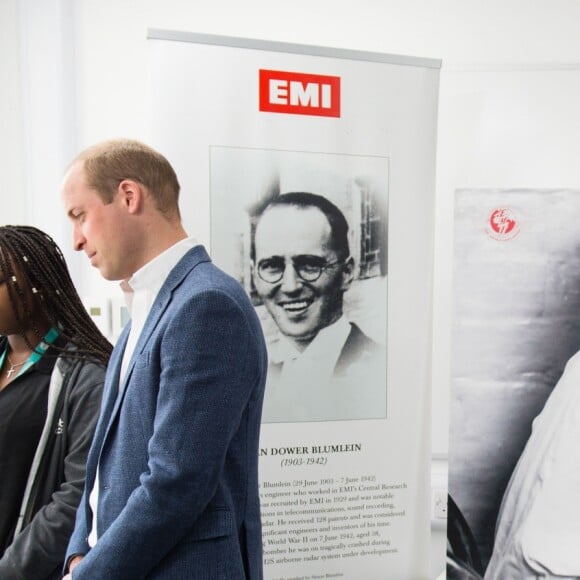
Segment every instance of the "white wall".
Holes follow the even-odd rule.
[[[0,0],[0,7],[0,160],[0,181],[1,185],[0,198],[2,208],[0,222],[4,224],[21,222],[25,215],[23,161],[23,138],[21,122],[22,114],[20,82],[20,55],[18,25],[18,15],[16,0]]]
[[[316,0],[247,0],[241,3],[234,0],[0,0],[0,167],[2,212],[0,223],[28,222],[44,228],[68,249],[68,229],[58,201],[59,180],[68,159],[77,150],[106,137],[127,136],[147,140],[147,28],[161,28],[419,56],[444,59],[441,78],[436,219],[433,366],[433,452],[444,461],[448,446],[447,428],[450,345],[452,229],[453,193],[456,187],[577,187],[580,180],[580,151],[578,105],[580,101],[580,38],[577,32],[580,4],[577,0],[438,0]],[[69,249],[66,254],[81,292],[116,294],[116,289],[105,282]]]

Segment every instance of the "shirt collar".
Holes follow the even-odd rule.
[[[280,363],[300,357],[317,358],[325,359],[331,356],[337,360],[350,332],[351,328],[349,323],[343,314],[337,321],[321,330],[303,352],[298,351],[293,344],[289,341],[287,337],[280,335],[279,340],[271,346],[271,361],[275,363]]]
[[[135,292],[139,292],[146,291],[153,298],[156,296],[171,271],[186,253],[198,243],[194,238],[190,237],[179,241],[154,258],[133,274],[130,279],[121,282],[120,286],[124,294],[128,308],[131,310],[132,301]]]

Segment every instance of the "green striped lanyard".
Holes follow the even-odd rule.
[[[39,344],[35,348],[26,361],[18,373],[15,378],[21,375],[33,365],[40,360],[40,359],[60,334],[58,330],[53,327],[47,333]],[[0,357],[0,368],[2,368],[7,352],[8,345]]]

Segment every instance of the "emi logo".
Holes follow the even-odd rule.
[[[332,117],[340,117],[340,77],[323,75],[259,69],[259,111],[269,112]]]

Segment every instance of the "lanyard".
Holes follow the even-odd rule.
[[[21,375],[33,365],[40,360],[49,347],[56,339],[59,335],[59,331],[53,327],[47,333],[39,344],[35,348],[26,361],[18,373],[15,378]],[[0,368],[1,368],[6,357],[8,345],[0,357]]]

